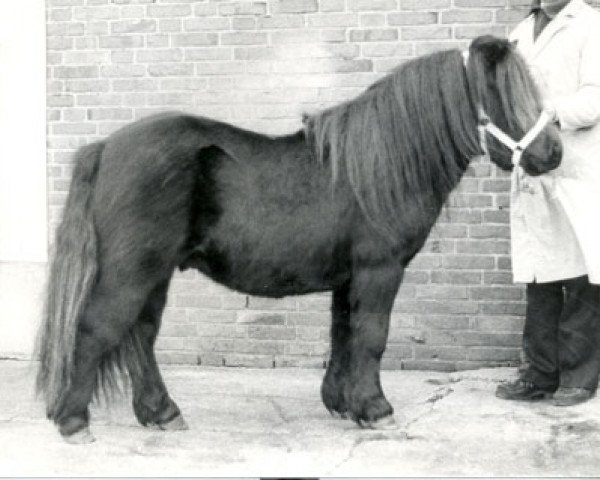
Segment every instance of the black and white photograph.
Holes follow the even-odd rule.
[[[0,0],[0,477],[173,477],[282,479],[460,477],[596,477],[600,469],[600,235],[600,0]]]

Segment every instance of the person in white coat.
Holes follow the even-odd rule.
[[[513,274],[515,282],[526,283],[527,304],[523,340],[526,364],[516,382],[499,385],[496,392],[497,397],[513,400],[532,400],[552,397],[553,404],[561,406],[580,403],[592,397],[597,389],[600,370],[600,13],[582,0],[538,0],[533,2],[531,12],[512,32],[511,39],[529,64],[544,99],[546,109],[560,128],[564,150],[562,163],[558,169],[538,177],[529,177],[523,190],[513,189],[511,193],[511,233]]]

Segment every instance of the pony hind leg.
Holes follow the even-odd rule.
[[[348,377],[350,357],[349,342],[351,337],[350,318],[350,308],[349,297],[350,285],[348,283],[333,291],[332,302],[331,347],[330,358],[321,388],[321,398],[328,411],[333,415],[339,414],[342,418],[346,418],[348,410],[344,396],[345,387]]]
[[[133,391],[133,407],[137,420],[144,426],[152,426],[165,430],[184,430],[188,428],[177,405],[169,395],[158,367],[154,352],[154,345],[160,326],[162,314],[166,303],[169,280],[158,284],[150,294],[131,331],[130,339],[135,345],[127,359],[127,363]]]
[[[101,281],[92,292],[87,306],[78,324],[73,355],[73,368],[67,388],[63,391],[51,417],[57,425],[62,436],[68,443],[88,443],[94,440],[89,430],[89,406],[95,393],[102,389],[108,394],[118,383],[119,370],[122,366],[121,359],[127,356],[127,351],[131,344],[128,340],[129,333],[145,303],[149,289],[139,285],[120,286],[111,286]]]

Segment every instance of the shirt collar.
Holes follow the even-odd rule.
[[[530,9],[530,13],[537,14],[541,9],[551,19],[555,18],[570,2],[570,0],[557,0],[546,2],[539,0],[533,0]],[[550,5],[542,5],[547,2]]]

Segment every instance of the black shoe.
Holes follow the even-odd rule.
[[[582,388],[559,387],[557,391],[554,393],[552,403],[556,406],[570,406],[582,403],[588,400],[593,396],[592,392],[586,389]]]
[[[496,396],[506,400],[514,400],[529,401],[540,400],[548,398],[552,395],[552,389],[544,389],[531,382],[520,379],[514,382],[502,384],[499,385],[496,390]]]

